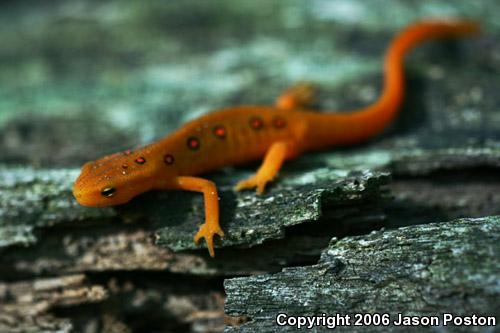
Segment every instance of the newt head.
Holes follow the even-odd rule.
[[[73,189],[73,194],[80,205],[91,207],[102,207],[123,204],[129,201],[134,197],[153,188],[153,178],[152,176],[155,171],[155,163],[147,162],[148,157],[144,151],[139,150],[133,153],[128,151],[107,156],[95,161],[86,163],[82,168],[79,176],[75,182]]]

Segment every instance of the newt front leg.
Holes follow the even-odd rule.
[[[224,237],[224,233],[219,224],[219,209],[218,194],[216,186],[214,183],[208,180],[201,178],[185,176],[177,176],[174,181],[174,188],[176,189],[199,192],[203,193],[204,197],[205,213],[205,222],[200,226],[199,230],[194,237],[194,241],[197,245],[201,238],[205,238],[208,250],[211,257],[214,257],[214,245],[213,238],[215,234],[219,235],[220,237]]]

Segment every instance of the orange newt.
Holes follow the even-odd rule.
[[[151,190],[184,190],[204,193],[205,220],[194,237],[194,242],[198,243],[201,238],[205,238],[210,255],[214,256],[213,235],[225,236],[219,224],[219,208],[217,188],[212,181],[194,176],[226,166],[263,158],[262,164],[254,175],[238,183],[235,189],[240,190],[256,188],[258,193],[264,193],[266,184],[276,177],[284,161],[296,157],[306,151],[316,150],[333,146],[359,143],[379,134],[393,120],[402,102],[404,91],[403,59],[406,52],[416,45],[426,40],[443,37],[455,37],[469,35],[479,31],[475,22],[456,20],[440,20],[436,21],[424,21],[410,25],[396,36],[387,50],[384,65],[384,85],[382,94],[373,104],[361,109],[345,113],[320,113],[311,111],[312,87],[308,85],[299,85],[290,89],[279,97],[275,106],[239,106],[216,111],[189,122],[169,136],[139,149],[110,155],[84,165],[73,189],[74,196],[81,205],[96,207],[124,204],[141,193]]]

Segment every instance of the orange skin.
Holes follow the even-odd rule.
[[[210,254],[214,256],[213,235],[225,236],[219,224],[219,210],[217,188],[213,182],[193,176],[228,166],[264,158],[262,165],[253,176],[238,183],[235,189],[240,190],[256,188],[258,193],[264,193],[266,184],[275,178],[285,160],[293,158],[306,151],[322,149],[332,146],[359,143],[379,134],[393,120],[403,100],[404,86],[403,63],[405,53],[414,46],[426,40],[443,37],[454,37],[470,35],[478,31],[478,26],[471,21],[442,20],[438,21],[424,21],[410,25],[396,36],[390,45],[385,57],[383,93],[376,102],[364,108],[350,112],[334,113],[319,113],[308,110],[312,100],[313,90],[310,85],[304,84],[293,87],[280,96],[275,106],[243,106],[224,109],[208,114],[188,123],[170,135],[156,142],[132,152],[117,153],[84,165],[73,189],[74,196],[81,205],[95,207],[123,204],[142,193],[151,190],[185,190],[203,193],[205,205],[205,222],[194,237],[195,244],[204,237]]]

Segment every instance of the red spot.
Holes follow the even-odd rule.
[[[199,149],[200,145],[200,141],[195,137],[189,137],[187,141],[187,144],[190,149],[195,150]]]
[[[164,162],[168,165],[169,165],[173,164],[175,160],[173,156],[169,154],[168,154],[164,156]]]
[[[141,164],[141,165],[145,163],[146,161],[147,160],[143,157],[139,157],[135,159],[135,161],[137,164]]]
[[[263,120],[259,117],[252,117],[250,120],[250,125],[253,129],[257,130],[261,129],[264,125],[264,124]]]
[[[220,138],[225,138],[226,136],[226,130],[223,126],[219,125],[218,125],[214,127],[213,131],[214,135]]]
[[[280,129],[286,127],[286,120],[283,118],[279,116],[276,116],[273,120],[273,126],[276,128]]]

